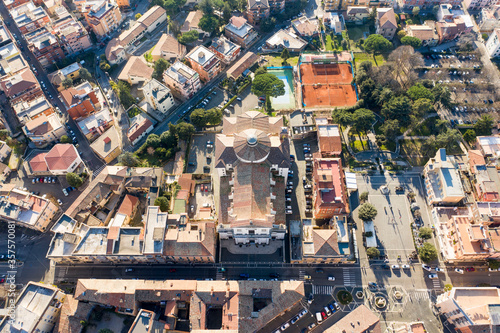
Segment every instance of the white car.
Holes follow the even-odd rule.
[[[438,275],[436,274],[430,274],[428,275],[429,279],[437,279],[438,277]]]
[[[290,325],[289,323],[285,323],[285,324],[281,326],[281,331],[285,331]]]
[[[328,279],[328,281],[335,281],[335,277],[331,276],[329,276]]]
[[[442,268],[436,267],[435,270],[437,272],[444,273],[444,270]]]
[[[293,213],[292,210],[286,210],[286,214],[292,214]]]
[[[126,268],[125,272],[131,272],[134,270],[131,268],[127,269]]]
[[[400,269],[400,266],[396,264],[394,265],[392,265],[391,268],[394,269]]]
[[[406,265],[402,265],[402,268],[405,269],[410,269],[410,265],[404,264]]]
[[[61,205],[62,205],[62,201],[59,199],[57,199],[58,204]]]
[[[431,267],[427,265],[423,264],[422,263],[422,267],[424,270],[431,271]]]
[[[65,196],[68,196],[68,193],[66,189],[64,188],[63,187],[62,191]]]
[[[455,268],[455,272],[459,273],[460,274],[464,274],[464,270],[459,268]]]

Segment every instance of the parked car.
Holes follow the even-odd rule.
[[[400,269],[400,266],[396,264],[390,266],[392,267],[390,268],[395,269]]]
[[[335,277],[333,276],[329,276],[328,279],[328,281],[335,281]]]
[[[57,199],[58,204],[61,205],[62,205],[62,201],[59,199]]]
[[[291,324],[295,324],[300,318],[299,316],[296,316],[292,318],[291,323]]]
[[[475,268],[473,267],[467,267],[466,270],[468,272],[474,272],[475,270]]]
[[[455,272],[456,272],[460,274],[464,274],[464,271],[463,270],[459,268],[455,268]]]
[[[68,196],[68,193],[66,189],[64,188],[63,187],[62,191],[65,196]]]
[[[428,275],[429,279],[437,279],[438,277],[438,275],[436,274],[430,274]]]
[[[424,270],[431,271],[431,267],[427,265],[423,264],[422,263],[422,267]]]
[[[285,323],[285,324],[281,326],[281,331],[285,331],[290,325],[289,323]]]
[[[249,278],[249,274],[247,273],[241,273],[240,276],[242,278]]]

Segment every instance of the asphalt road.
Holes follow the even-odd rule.
[[[0,1],[0,13],[9,30],[17,36],[20,43],[24,49],[22,52],[23,56],[28,63],[37,70],[38,73],[37,80],[45,82],[47,88],[45,91],[46,97],[53,105],[58,106],[65,116],[67,125],[73,130],[80,146],[80,150],[82,151],[82,158],[92,170],[99,169],[104,164],[94,153],[84,135],[79,131],[75,122],[68,114],[64,104],[56,97],[59,95],[58,91],[54,88],[47,78],[47,74],[36,58],[34,57],[32,53],[28,51],[28,46],[21,33],[14,22],[3,2]],[[53,99],[49,99],[49,94],[52,95]]]

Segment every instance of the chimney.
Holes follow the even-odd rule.
[[[111,141],[112,140],[108,137],[107,136],[104,140],[105,145],[106,144],[109,144]]]

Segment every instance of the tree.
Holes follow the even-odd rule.
[[[375,120],[375,116],[373,112],[373,111],[366,109],[363,108],[356,110],[353,115],[353,125],[358,132],[360,131],[364,131],[365,132],[369,130]]]
[[[283,81],[276,77],[276,75],[268,73],[259,75],[255,77],[252,83],[251,92],[258,96],[262,96],[262,95],[266,96],[266,101],[270,97],[277,97],[285,94],[285,90]]]
[[[284,48],[282,52],[281,53],[281,57],[286,64],[286,61],[290,58],[290,54],[287,48]]]
[[[366,252],[368,256],[370,259],[377,258],[380,256],[380,252],[377,248],[373,247],[369,247]]]
[[[169,208],[169,199],[163,196],[159,196],[161,197],[157,197],[154,202],[154,205],[159,207],[162,212],[167,212]]]
[[[193,110],[190,116],[190,120],[193,125],[197,127],[202,127],[206,126],[207,122],[206,118],[205,117],[205,110],[201,108],[200,108]]]
[[[106,61],[101,61],[99,65],[100,69],[106,72],[108,72],[109,71],[111,67],[109,63]]]
[[[199,34],[197,30],[191,30],[187,32],[180,35],[178,39],[179,42],[186,45],[198,40],[199,36]]]
[[[72,140],[66,135],[62,135],[60,139],[60,142],[63,143],[72,143]]]
[[[175,148],[177,145],[177,138],[174,134],[169,131],[165,131],[160,135],[160,139],[162,147],[169,149]]]
[[[437,257],[437,251],[435,247],[431,244],[427,242],[425,242],[422,247],[419,248],[418,251],[420,258],[426,263],[436,259]]]
[[[434,16],[435,18],[437,15],[437,14],[439,11],[440,6],[439,5],[435,5],[434,7],[433,5],[432,12],[432,13]]]
[[[395,140],[395,139],[400,133],[400,128],[399,121],[396,119],[392,120],[387,120],[381,125],[380,129],[386,137],[387,139],[391,140]]]
[[[431,90],[434,95],[434,100],[435,102],[439,102],[443,105],[445,106],[449,106],[451,101],[451,93],[448,87],[444,86],[440,84],[436,84]]]
[[[225,23],[228,23],[232,15],[232,13],[230,5],[227,3],[225,3],[223,10],[223,19]]]
[[[137,20],[142,17],[142,14],[138,13],[135,15],[135,19]]]
[[[372,218],[375,218],[377,214],[378,213],[376,209],[372,204],[368,203],[364,203],[359,209],[358,216],[361,220],[366,221],[370,221],[374,219]]]
[[[78,175],[75,173],[71,172],[66,174],[66,179],[68,184],[73,187],[78,187],[82,185],[83,183],[83,179]]]
[[[424,65],[423,58],[421,54],[415,51],[413,47],[407,45],[403,45],[392,51],[388,58],[389,62],[388,67],[391,73],[395,83],[399,84],[403,90],[408,89],[418,79],[418,75],[415,70],[416,67],[420,67]],[[385,75],[381,75],[383,79]]]
[[[463,135],[464,140],[469,143],[474,142],[476,139],[476,132],[472,129],[468,129]]]
[[[419,229],[419,237],[423,239],[428,239],[432,238],[432,229],[428,227],[423,227]]]
[[[276,24],[276,18],[274,17],[270,17],[262,20],[260,24],[260,27],[263,32],[268,32],[272,31],[275,28]]]
[[[121,165],[131,167],[136,167],[139,165],[139,161],[138,159],[133,153],[129,152],[125,152],[118,156],[118,161]]]
[[[346,126],[351,125],[353,118],[352,119],[352,114],[347,111],[343,109],[337,109],[337,108],[332,111],[332,120],[333,122],[342,126]]]
[[[256,76],[267,73],[267,68],[265,67],[260,67],[256,69],[254,75],[255,73],[255,77]]]
[[[415,6],[412,10],[413,17],[414,16],[418,16],[420,12],[420,8],[417,6]]]
[[[102,329],[101,329],[97,332],[100,333],[114,333],[114,331],[108,328],[104,328]]]
[[[200,20],[198,24],[199,28],[206,32],[211,33],[217,29],[219,25],[219,21],[217,17],[214,15],[204,15]]]
[[[387,119],[398,119],[401,125],[405,127],[409,125],[411,120],[409,116],[411,112],[411,103],[409,99],[405,96],[399,96],[391,98],[388,102],[386,102],[383,106],[381,111],[383,116]]]
[[[480,136],[484,136],[491,135],[491,133],[493,125],[493,118],[489,115],[483,115],[474,125],[474,130],[476,134]]]
[[[161,144],[161,142],[160,137],[156,134],[153,133],[149,135],[146,140],[146,145],[149,147],[158,148]]]
[[[447,292],[452,290],[453,288],[452,284],[445,284],[444,288],[444,292]]]
[[[118,91],[118,96],[121,103],[124,107],[126,109],[127,109],[135,103],[135,100],[131,93],[131,88],[129,83],[124,81],[119,81],[117,85]]]
[[[365,191],[366,192],[362,192],[359,196],[359,200],[362,202],[366,202],[368,200],[369,192]]]
[[[85,68],[80,68],[79,72],[79,76],[82,80],[86,81],[90,81],[92,80],[92,76],[89,71]]]
[[[364,49],[366,52],[374,54],[379,53],[388,52],[392,47],[392,43],[381,35],[379,34],[372,34],[365,40],[364,45]]]
[[[73,80],[70,78],[69,77],[65,78],[62,82],[62,86],[66,89],[67,89],[73,86]]]
[[[198,6],[201,11],[206,15],[204,16],[210,16],[214,14],[214,8],[213,1],[211,0],[202,0],[199,4]]]
[[[462,138],[462,136],[459,130],[455,129],[447,129],[447,131],[439,134],[436,138],[436,143],[438,148],[445,148],[448,150],[453,150],[458,144]]]
[[[401,38],[401,43],[405,45],[409,45],[416,49],[420,48],[422,46],[422,42],[419,38],[415,37],[407,36],[405,36]]]
[[[403,30],[401,30],[396,33],[398,34],[396,34],[398,39],[400,40],[404,37],[406,36],[406,32]]]
[[[413,114],[420,118],[424,116],[427,113],[434,111],[434,107],[430,99],[424,98],[420,98],[413,102],[412,108]]]
[[[168,61],[162,58],[159,58],[154,64],[154,71],[152,75],[152,77],[160,82],[164,81],[163,80],[162,78],[165,71],[170,65]]]
[[[417,83],[410,88],[408,89],[407,94],[410,98],[411,100],[415,101],[419,99],[424,98],[430,100],[434,100],[434,95],[428,88],[424,87],[421,83]]]
[[[169,127],[169,131],[177,135],[179,139],[184,140],[186,141],[190,139],[195,130],[194,126],[191,124],[183,122],[181,122],[176,125],[170,124]]]
[[[388,87],[384,87],[378,94],[377,99],[376,98],[377,105],[383,105],[384,102],[387,101],[391,99],[393,95],[393,91],[389,88]]]

